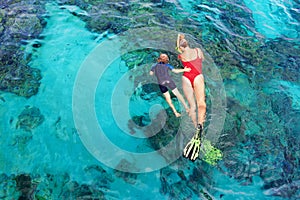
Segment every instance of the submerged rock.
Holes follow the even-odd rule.
[[[42,30],[42,26],[38,17],[34,15],[30,14],[22,14],[15,18],[9,18],[6,23],[7,27],[8,27],[6,30],[10,36],[15,38],[30,39],[35,37],[40,34]]]
[[[19,129],[21,130],[16,130],[13,135],[13,138],[11,142],[11,145],[17,145],[19,149],[20,150],[24,150],[24,147],[26,147],[27,143],[32,139],[33,135],[31,132],[23,129]]]
[[[28,64],[30,61],[30,56],[25,56],[23,44],[28,40],[36,38],[40,35],[46,23],[43,17],[45,12],[44,5],[44,1],[35,2],[34,4],[30,1],[24,0],[26,1],[8,1],[1,6],[0,15],[0,44],[1,42],[0,51],[0,90],[28,98],[36,94],[40,85],[41,74],[39,69],[29,68]]]
[[[28,98],[36,94],[37,94],[40,84],[41,77],[40,70],[26,66],[23,67],[15,65],[11,65],[9,66],[0,66],[0,71],[2,72],[0,75],[0,90],[7,92],[9,92]]]
[[[134,165],[132,164],[128,161],[124,159],[119,162],[120,163],[116,166],[116,170],[114,170],[114,174],[119,178],[123,179],[126,182],[132,184],[136,183],[137,175],[136,173],[131,173],[126,171],[131,171],[131,169],[136,170]]]
[[[79,6],[81,9],[85,10],[87,14],[84,16],[80,16],[83,20],[87,22],[87,28],[92,31],[102,33],[106,31],[117,34],[128,30],[131,28],[137,28],[145,26],[174,26],[175,20],[171,17],[172,11],[176,9],[174,3],[163,1],[144,2],[132,1],[122,1],[124,2],[116,1],[85,1],[81,0],[77,1],[67,0],[61,0],[60,3],[61,5],[66,4]],[[177,22],[182,19],[177,18]]]
[[[76,199],[104,199],[104,193],[101,191],[94,189],[93,186],[86,184],[81,184],[75,191],[75,195]]]
[[[15,176],[13,175],[8,175],[4,173],[1,173],[0,176],[0,198],[3,199],[18,199],[20,195],[20,192],[17,190],[16,185],[16,181],[14,180]]]
[[[21,200],[30,200],[34,199],[34,193],[35,187],[32,183],[32,180],[29,174],[21,174],[15,177],[16,182],[16,186],[17,190],[21,193],[18,199]]]
[[[91,175],[94,184],[98,186],[96,187],[106,188],[110,188],[110,184],[114,181],[113,175],[108,172],[101,167],[102,166],[96,165],[90,165],[92,166],[87,166],[84,170],[87,174]]]
[[[300,181],[300,180],[295,180],[297,181],[294,181],[287,183],[284,184],[279,187],[268,189],[263,193],[269,196],[279,196],[285,198],[291,199],[294,196],[298,196],[299,198]]]
[[[16,126],[17,129],[20,128],[26,131],[31,131],[38,126],[43,123],[44,119],[45,119],[43,115],[41,113],[39,109],[40,108],[27,106],[25,108],[18,117],[18,120]]]
[[[210,174],[210,169],[205,167],[205,165],[201,165],[197,161],[198,166],[193,166],[192,162],[188,161],[189,160],[184,160],[181,166],[185,166],[185,168],[191,168],[191,170],[185,170],[184,172],[180,170],[178,171],[169,167],[164,168],[160,170],[160,176],[161,186],[160,191],[162,194],[167,195],[172,199],[213,199],[207,190],[204,188],[209,186],[211,183],[207,174]]]

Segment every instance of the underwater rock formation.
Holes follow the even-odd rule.
[[[21,200],[25,200],[30,199],[28,200],[34,199],[34,190],[36,186],[37,185],[32,184],[32,180],[30,176],[31,175],[25,174],[21,174],[15,177],[16,183],[16,189],[21,193],[18,199]]]
[[[187,185],[186,178],[184,174],[179,175],[176,170],[174,170],[168,167],[167,167],[160,170],[161,189],[161,193],[165,194],[169,194],[171,198],[181,197],[182,198],[190,198],[193,196],[193,192],[191,190]]]
[[[176,7],[173,3],[166,1],[152,1],[147,3],[135,1],[91,1],[82,1],[60,0],[61,5],[67,4],[71,5],[75,5],[86,11],[88,15],[80,16],[83,20],[87,22],[87,28],[92,31],[102,33],[106,31],[117,34],[126,31],[131,28],[137,28],[147,26],[160,26],[158,25],[167,26],[173,26],[176,22],[174,18],[172,18],[172,11],[176,11]],[[177,21],[181,20],[179,17]]]
[[[219,144],[224,154],[223,162],[226,167],[225,172],[239,180],[244,185],[251,184],[253,176],[260,176],[264,181],[264,188],[269,190],[268,195],[286,196],[290,197],[296,194],[294,189],[287,187],[292,180],[299,180],[299,162],[293,154],[299,155],[299,141],[295,136],[299,135],[298,123],[294,120],[299,120],[299,110],[295,109],[295,97],[285,95],[284,89],[291,90],[283,84],[278,83],[274,86],[267,84],[275,79],[279,79],[299,83],[299,70],[300,54],[298,46],[282,38],[267,41],[255,31],[255,26],[251,18],[251,12],[237,9],[227,9],[229,2],[223,2],[221,7],[218,2],[205,1],[197,8],[207,12],[206,18],[217,23],[211,23],[201,27],[203,33],[200,39],[203,45],[213,58],[219,68],[225,83],[228,97],[227,102],[228,111],[222,135],[219,140]],[[271,187],[280,188],[280,192],[274,192]],[[206,10],[210,7],[218,8],[214,10]],[[228,34],[227,30],[233,31]],[[209,31],[210,34],[203,34]],[[242,82],[240,77],[244,77]],[[214,26],[216,24],[221,26]]]
[[[262,94],[257,97],[263,97],[256,100],[260,104],[254,107],[261,111],[258,113],[252,108],[238,108],[238,105],[233,104],[229,104],[229,112],[226,119],[223,136],[220,139],[220,145],[223,150],[224,155],[223,162],[226,167],[223,171],[228,171],[228,175],[232,176],[240,181],[244,185],[248,185],[252,183],[253,177],[258,176],[264,181],[264,189],[277,188],[290,182],[290,181],[299,179],[299,163],[296,157],[299,153],[299,140],[295,139],[291,132],[285,131],[284,124],[280,119],[282,117],[272,110],[277,110],[277,112],[281,109],[288,111],[292,111],[287,102],[277,102],[280,98],[273,102],[271,107],[272,99],[275,100],[272,96],[268,97]],[[280,191],[287,196],[288,191]],[[287,187],[282,187],[281,190],[288,189]],[[283,100],[288,98],[281,96]],[[284,115],[284,111],[280,112]]]
[[[0,197],[6,199],[32,200],[34,199],[38,200],[55,199],[105,199],[118,198],[115,196],[110,196],[104,192],[110,189],[110,184],[113,180],[108,173],[103,170],[96,166],[90,166],[85,169],[85,173],[91,173],[94,179],[93,179],[92,183],[87,184],[85,183],[81,184],[71,179],[67,173],[61,174],[42,174],[44,175],[36,174],[28,174],[22,173],[20,174],[7,176],[6,174],[0,174]]]
[[[23,44],[27,44],[28,40],[37,38],[41,33],[46,23],[43,17],[45,10],[43,6],[44,2],[39,0],[39,4],[34,5],[25,1],[16,1],[9,1],[1,5],[0,14],[0,44],[1,42],[0,51],[0,90],[13,93],[19,96],[22,96],[28,98],[36,94],[40,84],[41,75],[40,70],[28,67],[30,60],[30,55],[25,55]]]
[[[40,70],[26,66],[19,66],[12,64],[13,65],[0,66],[0,90],[7,92],[15,93],[16,95],[21,96],[28,98],[36,94],[37,94],[40,85],[40,81],[41,77]]]
[[[1,173],[0,176],[0,197],[3,199],[18,199],[19,195],[20,197],[20,192],[17,190],[16,185],[16,181],[14,180],[15,176],[13,175],[8,175],[4,173]]]
[[[179,162],[182,169],[186,169],[184,171],[180,170],[176,170],[171,167],[166,167],[160,170],[160,177],[161,185],[160,192],[165,195],[167,195],[172,199],[209,199],[207,200],[213,199],[212,195],[204,188],[212,184],[209,175],[211,171],[204,162],[196,161],[196,165],[192,162],[185,159],[179,159]]]
[[[135,183],[137,178],[137,174],[135,173],[126,172],[126,171],[130,171],[131,168],[132,170],[134,166],[131,163],[124,159],[122,159],[118,165],[116,167],[117,170],[114,170],[114,175],[115,173],[116,177],[123,179],[124,181],[128,183],[133,184]]]
[[[115,180],[113,176],[108,172],[101,167],[102,166],[96,165],[90,165],[92,166],[87,166],[84,170],[87,174],[91,174],[93,178],[95,186],[96,185],[100,188],[105,188],[109,189],[111,183]]]
[[[26,131],[31,131],[38,126],[43,123],[44,119],[45,119],[43,115],[41,113],[39,109],[40,108],[34,107],[26,106],[19,116],[18,115],[18,120],[16,124],[16,128],[18,129],[18,128],[22,129]]]

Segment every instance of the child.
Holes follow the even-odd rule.
[[[192,69],[188,68],[180,69],[176,69],[168,63],[169,59],[167,55],[165,54],[161,54],[158,59],[158,63],[151,68],[150,75],[156,74],[154,75],[156,76],[158,81],[159,87],[165,98],[167,102],[173,111],[176,117],[180,117],[182,115],[181,114],[177,112],[172,102],[170,94],[168,90],[169,88],[172,92],[179,100],[183,105],[187,113],[189,110],[187,105],[185,102],[183,97],[178,90],[174,82],[170,76],[168,72],[168,70],[170,70],[175,73],[188,72]]]

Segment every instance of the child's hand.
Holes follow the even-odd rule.
[[[186,72],[190,72],[191,70],[191,68],[186,68],[185,66],[184,71]]]

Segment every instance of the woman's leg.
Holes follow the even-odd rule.
[[[187,113],[189,112],[189,109],[183,97],[180,92],[179,92],[177,88],[176,88],[172,90],[173,93],[179,100],[183,105]]]
[[[201,73],[201,75],[198,75],[194,80],[194,91],[196,99],[197,106],[198,112],[198,124],[201,124],[203,128],[203,126],[206,116],[206,110],[205,93],[205,88],[204,77]]]
[[[176,117],[180,117],[181,116],[180,113],[177,112],[174,105],[173,105],[170,94],[168,91],[164,93],[163,94],[167,102],[171,108],[174,113]]]
[[[189,79],[183,76],[182,77],[182,86],[184,94],[188,102],[190,107],[189,114],[189,115],[191,118],[195,127],[197,126],[196,113],[196,106],[194,97],[194,93],[193,88]]]

